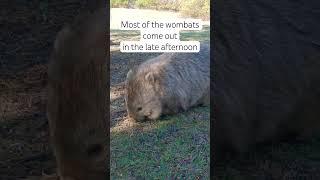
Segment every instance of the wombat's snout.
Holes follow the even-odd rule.
[[[147,116],[142,116],[139,118],[134,118],[135,121],[140,122],[144,122],[152,120],[153,119],[151,119]]]
[[[139,108],[136,108],[136,112],[134,113],[129,113],[129,117],[133,118],[134,120],[138,122],[142,122],[146,121],[153,120],[157,119],[159,116],[155,113],[154,112],[154,111],[149,109],[144,111],[145,110],[141,107],[137,107]]]
[[[137,115],[139,116],[132,117],[135,121],[140,122],[144,122],[149,120],[153,120],[147,115],[139,115],[141,116]]]

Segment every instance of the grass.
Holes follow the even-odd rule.
[[[180,40],[183,41],[189,41],[191,40],[196,41],[207,41],[207,43],[210,39],[210,27],[208,26],[203,26],[202,30],[196,31],[181,31],[180,34]],[[140,32],[135,30],[134,31],[120,30],[111,29],[110,31],[112,38],[112,42],[118,46],[120,43],[120,41],[139,41],[140,39]]]
[[[278,143],[261,145],[243,157],[234,158],[230,158],[224,161],[215,164],[215,180],[224,179],[222,180],[245,179],[320,179],[320,156],[319,152],[320,148],[320,138],[316,137],[308,140],[291,139],[290,141],[285,141]]]
[[[188,17],[203,18],[208,19],[210,14],[210,1],[208,0],[177,0],[173,1],[153,0],[133,0],[129,1],[127,0],[111,0],[111,7],[114,8],[123,7],[121,8],[126,8],[130,6],[135,8],[150,9],[165,10],[178,11],[182,14]],[[130,1],[130,5],[129,4]]]
[[[202,30],[196,31],[181,31],[180,34],[180,40],[183,41],[195,40],[198,41],[209,41],[210,39],[210,27],[208,26],[203,26]]]
[[[188,178],[193,179],[202,178],[209,179],[209,165],[210,153],[209,132],[210,128],[209,119],[209,107],[197,107],[186,113],[182,113],[174,116],[167,116],[158,121],[144,124],[144,128],[137,131],[131,131],[111,132],[111,175],[112,179],[126,179],[134,177],[136,178],[155,179],[182,178]]]

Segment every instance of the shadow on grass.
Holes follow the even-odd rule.
[[[222,179],[320,179],[320,138],[315,138],[310,141],[302,140],[293,140],[289,142],[284,141],[280,143],[266,144],[261,145],[251,152],[240,158],[227,159],[222,162],[216,162],[214,174],[215,174],[215,180]]]

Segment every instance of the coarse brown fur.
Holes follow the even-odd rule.
[[[194,106],[201,105],[209,105],[210,95],[209,96],[210,86],[210,56],[209,52],[210,46],[207,44],[201,44],[200,51],[199,53],[165,53],[159,56],[149,60],[143,63],[139,66],[129,71],[127,75],[126,86],[126,104],[129,116],[138,121],[146,119],[157,119],[160,115],[177,113],[181,111],[185,111]]]
[[[47,113],[49,122],[51,141],[57,161],[58,171],[59,179],[86,180],[92,179],[99,180],[106,179],[107,175],[106,170],[108,165],[107,148],[108,144],[106,111],[107,79],[106,55],[107,50],[106,43],[107,15],[106,9],[103,8],[94,12],[84,13],[77,17],[73,24],[67,26],[60,31],[56,38],[48,72],[49,80]]]
[[[212,88],[215,110],[212,115],[216,118],[212,121],[213,134],[214,157],[218,158],[228,149],[239,154],[244,154],[251,151],[257,144],[269,142],[273,143],[285,140],[294,139],[300,136],[308,137],[318,136],[320,131],[320,51],[319,45],[320,39],[318,21],[319,17],[311,11],[320,4],[316,2],[303,3],[303,9],[298,11],[292,5],[299,6],[300,2],[282,1],[278,3],[267,2],[263,3],[232,0],[227,2],[222,0],[217,0],[214,6],[217,10],[215,14],[214,25],[214,75],[211,79],[213,88]]]

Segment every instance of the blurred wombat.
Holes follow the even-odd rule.
[[[209,93],[210,85],[210,46],[207,44],[201,44],[199,53],[164,53],[161,55],[149,60],[134,68],[127,73],[126,86],[126,93],[125,97],[128,115],[138,121],[149,119],[153,120],[158,119],[160,115],[176,113],[181,111],[185,111],[193,106],[210,104],[210,97]]]
[[[215,76],[212,80],[213,97],[215,109],[213,113],[215,118],[212,124],[213,128],[214,158],[221,156],[216,151],[223,152],[227,149],[240,153],[247,152],[258,143],[273,142],[284,140],[294,139],[299,136],[319,135],[320,129],[320,41],[318,17],[312,13],[316,4],[309,2],[304,4],[304,10],[297,12],[293,7],[295,2],[285,1],[277,3],[266,2],[264,6],[273,8],[263,8],[257,1],[250,4],[235,0],[227,1],[217,0],[214,7],[220,10],[215,13],[214,43],[215,51],[214,72]],[[301,17],[309,17],[307,22]],[[246,23],[249,17],[251,23]]]
[[[57,35],[48,71],[49,80],[48,93],[48,104],[47,109],[50,131],[50,136],[57,162],[58,170],[59,179],[86,180],[92,179],[97,180],[107,179],[107,168],[108,164],[107,159],[108,133],[106,115],[107,76],[106,72],[107,68],[107,64],[106,60],[108,47],[106,46],[107,28],[107,10],[104,8],[91,13],[84,13],[77,17],[74,23],[67,26]]]

